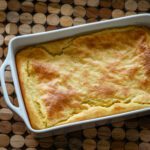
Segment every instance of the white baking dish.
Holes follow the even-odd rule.
[[[36,44],[49,41],[67,37],[94,31],[108,28],[124,26],[133,25],[139,25],[150,26],[150,15],[148,14],[140,14],[142,15],[137,15],[120,18],[111,20],[93,23],[82,25],[71,27],[54,31],[45,32],[41,33],[28,35],[20,36],[14,38],[10,41],[8,49],[8,54],[2,66],[1,65],[0,74],[1,84],[4,95],[5,100],[8,106],[21,117],[24,121],[29,130],[37,135],[44,136],[67,132],[68,132],[89,127],[96,125],[107,123],[111,121],[119,121],[120,119],[124,119],[146,114],[150,112],[150,108],[147,108],[139,110],[132,111],[120,114],[93,119],[72,123],[40,130],[37,130],[33,129],[30,123],[26,110],[22,96],[19,83],[18,78],[15,61],[15,55],[18,50],[25,46]],[[5,83],[4,75],[5,67],[10,66],[12,73],[13,80],[16,92],[17,98],[19,103],[19,107],[14,106],[9,99]]]

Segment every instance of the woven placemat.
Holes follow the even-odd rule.
[[[58,29],[64,27],[98,21],[108,19],[120,17],[128,15],[132,15],[137,13],[150,12],[150,1],[148,0],[76,0],[36,0],[28,0],[24,1],[12,0],[7,1],[5,0],[0,0],[0,67],[7,54],[7,47],[10,39],[14,37],[14,36],[39,32]],[[0,91],[0,150],[4,150],[8,149],[13,150],[37,150],[52,149],[62,150],[67,149],[76,150],[80,149],[89,150],[110,150],[108,149],[117,150],[150,150],[150,116],[145,116],[143,117],[96,127],[62,135],[39,139],[35,139],[32,134],[28,132],[25,125],[19,116],[18,116],[7,107],[3,99],[3,95]],[[12,83],[11,73],[8,67],[6,74],[6,79],[8,91],[10,98],[15,105],[18,105],[17,100],[15,96],[14,87]],[[0,89],[1,92],[1,86]]]

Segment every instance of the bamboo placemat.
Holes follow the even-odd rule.
[[[76,0],[29,0],[22,1],[14,0],[0,0],[0,66],[5,58],[7,54],[7,47],[10,39],[14,37],[14,36],[39,32],[57,29],[64,27],[102,20],[120,17],[128,15],[132,15],[137,13],[150,12],[150,1],[148,0]],[[4,150],[8,149],[13,150],[37,150],[52,149],[62,150],[67,149],[76,150],[80,149],[89,150],[110,150],[108,149],[117,150],[150,150],[150,116],[133,119],[120,122],[83,130],[71,133],[64,135],[60,135],[47,138],[40,139],[35,139],[32,134],[28,132],[25,125],[20,118],[7,107],[3,99],[3,95],[0,91],[0,150]],[[10,98],[15,105],[17,105],[17,99],[16,99],[10,71],[8,67],[6,74],[6,78],[8,91]],[[1,86],[0,89],[1,92]]]

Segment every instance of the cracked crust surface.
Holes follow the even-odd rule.
[[[94,118],[120,113],[139,109],[150,106],[150,76],[149,78],[150,70],[150,32],[149,28],[143,27],[131,26],[128,27],[109,29],[81,36],[54,41],[49,42],[33,46],[27,47],[19,51],[16,55],[16,62],[21,89],[23,97],[32,127],[36,129],[41,129],[68,123]]]

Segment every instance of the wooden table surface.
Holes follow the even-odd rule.
[[[10,39],[18,35],[22,35],[27,34],[41,32],[58,29],[63,27],[67,27],[86,23],[104,20],[114,18],[146,12],[150,12],[150,0],[36,0],[26,0],[22,1],[16,0],[0,0],[0,67],[7,55],[7,47]],[[82,149],[87,150],[96,150],[94,149],[103,150],[150,150],[150,116],[145,116],[143,117],[105,125],[78,131],[64,135],[60,135],[46,138],[38,139],[34,138],[32,134],[30,134],[21,118],[18,116],[8,108],[3,99],[3,95],[0,88],[0,150],[41,150],[52,149],[63,150],[67,149],[74,150]],[[13,84],[12,82],[11,73],[8,67],[5,74],[7,85],[8,93],[13,104],[18,105]]]

